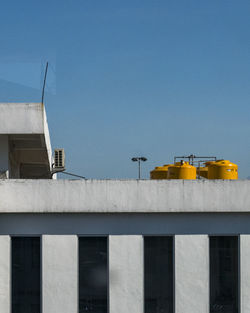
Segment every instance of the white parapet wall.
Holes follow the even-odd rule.
[[[192,181],[176,180],[165,181],[141,180],[41,180],[0,180],[0,213],[78,213],[150,213],[162,213],[166,212],[175,213],[182,212],[186,213],[193,212],[250,212],[250,180],[227,181],[225,180],[196,180]]]

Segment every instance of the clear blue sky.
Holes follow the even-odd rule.
[[[47,59],[50,63],[45,100],[53,148],[64,147],[66,151],[67,170],[93,178],[133,178],[137,176],[136,165],[129,160],[132,156],[142,155],[150,159],[143,166],[143,176],[147,178],[151,169],[158,165],[172,162],[174,155],[185,154],[215,155],[232,161],[238,164],[241,179],[250,175],[250,0],[218,0],[128,0],[124,1],[110,0],[93,0],[9,1],[1,3],[0,20],[1,38],[0,61],[0,102],[39,102],[41,97],[41,75]]]

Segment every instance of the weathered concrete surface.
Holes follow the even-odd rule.
[[[10,237],[8,236],[0,236],[0,312],[3,313],[10,313],[10,268],[11,264],[10,259]]]
[[[207,180],[187,181],[179,180],[163,181],[143,180],[139,181],[135,180],[46,180],[0,180],[0,212],[28,212],[32,213],[47,212],[55,212],[59,213],[68,212],[108,212],[112,213],[119,212],[150,212],[154,213],[161,212],[250,212],[250,180],[229,181],[217,180]]]
[[[0,134],[44,134],[44,106],[40,103],[0,103]]]
[[[77,236],[68,236],[44,235],[42,238],[42,275],[43,277],[42,282],[43,309],[43,313],[53,313],[57,312],[64,313],[78,313],[78,243]]]
[[[241,300],[241,313],[249,313],[250,311],[250,235],[241,235],[240,238],[240,270],[241,276],[240,280]]]
[[[110,313],[129,313],[134,312],[139,313],[143,313],[143,304],[144,300],[143,291],[143,240],[142,236],[109,236],[109,293]]]
[[[208,236],[204,235],[177,235],[175,238],[175,286],[176,308],[176,313],[209,313],[209,245]]]

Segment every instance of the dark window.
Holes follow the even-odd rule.
[[[92,313],[108,313],[107,306],[107,237],[80,237],[79,240],[79,313],[91,312]]]
[[[40,313],[40,237],[12,237],[12,313]]]
[[[160,237],[144,237],[144,281],[145,313],[173,313],[173,237]]]
[[[238,313],[238,244],[238,237],[226,236],[211,236],[210,239],[210,313],[215,313],[219,312],[226,313]]]

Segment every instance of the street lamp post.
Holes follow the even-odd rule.
[[[143,162],[147,161],[147,158],[143,157],[134,157],[130,159],[134,162],[138,162],[138,179],[142,178],[141,177],[141,161]]]

